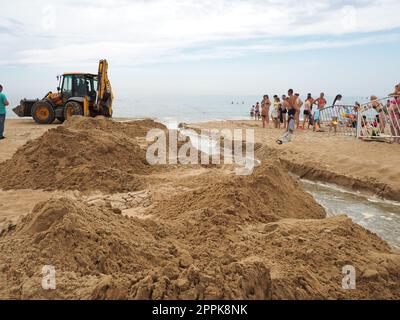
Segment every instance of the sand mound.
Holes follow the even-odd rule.
[[[200,271],[187,251],[180,249],[176,239],[167,239],[160,241],[163,236],[162,226],[154,222],[127,218],[115,213],[111,210],[85,206],[67,199],[61,198],[38,204],[30,215],[24,218],[16,228],[8,231],[0,240],[0,253],[2,264],[0,278],[3,284],[7,278],[7,286],[0,289],[0,298],[78,298],[107,299],[120,298],[143,299],[214,298],[216,288],[225,288],[225,298],[268,298],[270,291],[269,271],[264,264],[256,261],[235,263],[220,276],[216,272]],[[49,264],[55,266],[57,273],[57,291],[44,291],[41,287],[41,267]]]
[[[185,212],[202,209],[211,209],[226,214],[234,219],[239,219],[249,221],[271,222],[283,218],[314,219],[325,218],[326,214],[324,209],[316,203],[312,196],[302,190],[292,178],[282,171],[277,164],[269,163],[263,163],[260,167],[256,168],[252,176],[237,176],[233,175],[228,177],[223,176],[206,182],[196,190],[187,192],[182,195],[178,195],[159,204],[154,210],[165,214],[169,218],[180,215]]]
[[[112,209],[92,207],[63,197],[38,204],[33,211],[14,227],[4,232],[0,239],[0,281],[8,285],[0,287],[0,298],[7,299],[196,299],[306,299],[347,298],[354,299],[399,298],[400,256],[392,253],[386,243],[344,217],[322,220],[303,220],[285,219],[272,223],[245,223],[230,219],[227,225],[219,224],[221,215],[211,209],[197,210],[197,214],[189,214],[180,220],[169,220],[162,216],[143,220],[125,217]],[[359,275],[356,290],[350,291],[342,289],[342,267],[349,264],[355,266]],[[57,290],[42,290],[42,268],[46,265],[55,266]]]
[[[270,252],[270,258],[276,262],[275,266],[271,269],[271,275],[273,286],[273,299],[398,299],[400,295],[400,254],[392,251],[387,243],[383,241],[376,235],[355,224],[346,215],[322,220],[284,220],[268,225],[262,230],[254,228],[251,232],[255,238],[254,246],[265,246],[265,250]],[[344,266],[353,266],[356,270],[356,290],[345,290],[341,287],[344,276],[342,272]]]
[[[89,191],[98,190],[111,193],[137,190],[143,187],[143,181],[142,176],[148,173],[150,168],[146,160],[146,154],[137,143],[136,138],[141,137],[152,127],[163,127],[150,120],[138,121],[127,124],[115,122],[111,120],[102,118],[96,119],[76,117],[64,126],[49,130],[41,137],[28,143],[17,151],[13,157],[0,166],[0,174],[2,178],[0,182],[0,188],[6,189],[17,189],[72,190]]]
[[[150,129],[157,129],[166,130],[167,128],[163,125],[150,119],[139,120],[135,120],[122,122],[117,122],[107,118],[101,117],[92,118],[80,117],[74,117],[70,120],[65,122],[64,125],[67,128],[73,130],[102,130],[100,131],[116,134],[122,134],[132,138],[145,137],[147,133]]]

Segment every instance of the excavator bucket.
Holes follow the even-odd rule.
[[[30,117],[32,116],[31,111],[33,105],[38,101],[40,101],[37,99],[24,99],[20,101],[20,105],[14,108],[13,110],[16,115],[20,117]]]

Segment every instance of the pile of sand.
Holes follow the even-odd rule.
[[[312,196],[302,190],[294,180],[275,163],[264,162],[251,176],[235,176],[237,175],[215,177],[215,179],[203,181],[197,189],[175,196],[160,203],[153,210],[164,215],[169,219],[185,212],[202,209],[210,209],[230,215],[234,219],[239,219],[243,221],[249,221],[272,222],[284,218],[313,219],[321,219],[326,217],[325,210],[315,202]]]
[[[250,177],[227,177],[226,182],[210,174],[198,180],[209,183],[193,192],[184,191],[167,199],[156,201],[140,218],[127,218],[118,210],[104,206],[91,205],[65,198],[55,199],[38,204],[33,211],[20,222],[0,234],[0,282],[8,285],[0,287],[0,298],[95,299],[333,299],[375,299],[400,298],[400,255],[392,252],[386,243],[345,217],[322,219],[324,211],[281,170],[275,164],[265,163]],[[52,265],[56,268],[57,290],[44,292],[41,287],[43,265]],[[353,264],[357,271],[357,290],[342,289],[342,267]]]
[[[108,118],[100,117],[92,118],[82,117],[74,117],[64,123],[64,127],[74,130],[102,130],[100,131],[116,134],[122,134],[131,138],[145,137],[148,131],[152,129],[159,129],[164,130],[168,129],[164,125],[160,123],[150,119],[136,120],[132,120],[121,122],[114,121]]]
[[[16,228],[8,231],[0,238],[1,266],[0,280],[8,285],[0,287],[0,298],[27,298],[100,299],[104,298],[113,299],[166,299],[189,298],[212,298],[216,288],[226,288],[226,297],[237,298],[267,298],[270,293],[269,271],[261,263],[251,262],[234,263],[223,275],[208,276],[206,271],[198,269],[188,251],[180,248],[179,241],[173,237],[170,239],[165,236],[165,227],[149,220],[130,219],[107,209],[87,206],[64,198],[38,204],[31,214],[24,218]],[[57,291],[44,291],[41,287],[41,268],[50,264],[56,268]]]
[[[11,159],[3,163],[0,167],[0,187],[6,190],[11,189],[75,190],[86,191],[98,190],[111,193],[137,190],[143,188],[143,175],[148,174],[150,167],[146,160],[146,153],[139,145],[136,139],[144,137],[146,132],[152,128],[166,128],[150,120],[136,121],[129,123],[120,123],[104,118],[95,119],[79,117],[75,117],[63,126],[50,130],[39,138],[29,142],[17,151]]]

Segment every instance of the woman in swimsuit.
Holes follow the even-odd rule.
[[[262,105],[261,113],[263,125],[263,128],[267,128],[266,127],[269,123],[269,106],[267,102],[268,101],[270,105],[269,99],[264,97],[264,99]]]
[[[262,108],[262,113],[263,121],[265,121],[265,124],[263,125],[269,125],[270,119],[270,110],[271,102],[268,95],[266,95],[263,97]]]
[[[325,98],[325,94],[323,93],[321,93],[319,98],[315,100],[314,104],[316,103],[318,107],[319,110],[321,110],[326,106],[327,102]]]

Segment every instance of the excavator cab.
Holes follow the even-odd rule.
[[[108,76],[108,64],[106,60],[100,60],[99,65],[98,74],[80,73],[66,73],[58,77],[59,85],[56,93],[49,92],[43,99],[26,99],[22,100],[20,105],[13,110],[19,117],[28,117],[32,116],[37,123],[42,124],[50,124],[57,119],[62,122],[75,115],[87,116],[94,117],[100,115],[107,117],[112,117],[112,109],[113,95],[111,85]]]
[[[83,97],[87,96],[90,102],[95,102],[97,96],[98,76],[91,74],[65,74],[60,78],[61,85],[58,90],[64,103],[69,102],[67,101],[73,97]]]

